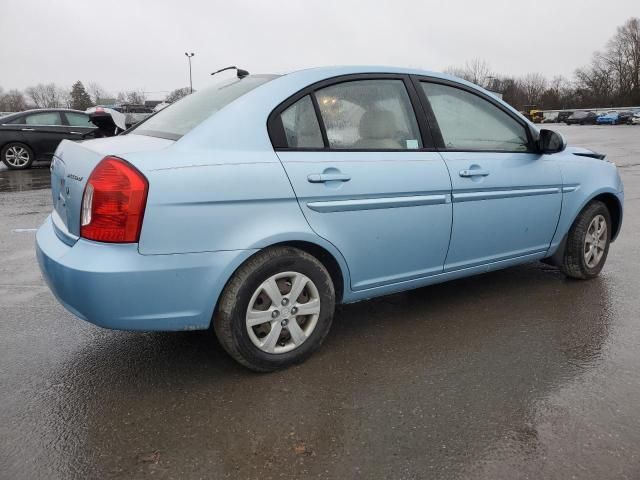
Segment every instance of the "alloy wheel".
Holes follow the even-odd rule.
[[[24,166],[28,164],[30,159],[30,153],[23,147],[17,145],[13,145],[6,150],[5,155],[5,159],[6,163],[13,167],[19,168]]]

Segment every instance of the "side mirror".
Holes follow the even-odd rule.
[[[561,152],[566,149],[566,141],[562,135],[558,132],[546,129],[541,129],[538,141],[539,151],[542,153],[549,154]]]

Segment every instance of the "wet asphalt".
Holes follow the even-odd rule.
[[[620,166],[626,192],[625,222],[600,278],[586,282],[566,280],[556,269],[542,264],[532,264],[339,308],[332,331],[320,351],[302,365],[269,375],[254,374],[237,365],[222,351],[212,333],[134,333],[104,330],[75,318],[58,304],[42,281],[34,254],[34,232],[51,209],[48,164],[25,172],[10,172],[0,166],[0,479],[75,478],[236,478],[243,479],[300,478],[379,479],[465,478],[640,479],[640,126],[594,127],[551,126],[565,133],[571,143],[604,152]]]

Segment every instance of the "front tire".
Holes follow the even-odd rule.
[[[9,169],[18,170],[26,169],[30,168],[34,160],[34,154],[30,147],[22,143],[16,142],[11,142],[3,147],[0,153],[2,161]]]
[[[598,276],[606,261],[609,249],[611,236],[611,217],[608,209],[605,204],[599,201],[593,201],[586,206],[576,219],[569,232],[561,269],[569,277],[579,279],[590,279]]]
[[[290,247],[272,247],[258,253],[242,265],[233,276],[223,291],[213,321],[216,334],[223,348],[239,363],[252,370],[260,372],[269,372],[301,362],[318,349],[326,337],[332,322],[335,305],[335,294],[333,282],[325,267],[313,256],[301,250]]]

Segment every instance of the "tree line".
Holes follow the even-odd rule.
[[[492,72],[488,63],[480,58],[466,62],[463,66],[446,68],[446,72],[460,77],[503,95],[503,99],[519,110],[524,110],[526,106],[536,106],[540,109],[601,108],[611,107],[640,106],[640,18],[630,18],[621,26],[607,43],[604,50],[595,52],[589,65],[576,69],[572,80],[560,75],[550,79],[539,73],[529,73],[519,77],[511,77]]]
[[[114,99],[119,104],[132,104],[141,105],[145,103],[146,95],[143,90],[133,90],[120,92],[114,97],[96,82],[90,82],[86,88],[81,81],[77,81],[69,90],[58,86],[54,83],[36,85],[27,88],[23,91],[13,89],[6,92],[0,86],[0,112],[16,112],[34,108],[67,108],[79,110],[83,110],[102,103],[109,98]],[[171,103],[189,94],[189,87],[174,89],[166,96],[165,101]]]

